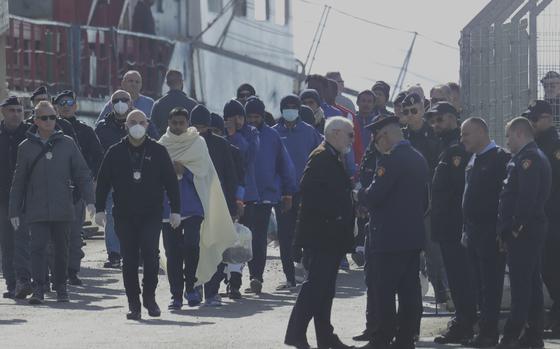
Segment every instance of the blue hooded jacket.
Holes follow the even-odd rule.
[[[315,128],[300,120],[299,119],[291,129],[287,127],[284,119],[280,119],[278,123],[273,127],[278,133],[293,163],[295,170],[295,177],[297,185],[297,192],[299,192],[299,184],[308,160],[309,154],[322,143],[322,137]]]
[[[255,176],[255,164],[258,150],[260,146],[259,131],[255,128],[245,123],[241,129],[231,136],[227,136],[228,141],[239,149],[243,158],[245,173],[245,184],[243,197],[245,202],[256,202],[260,201]]]
[[[260,202],[276,204],[280,201],[282,195],[293,195],[297,190],[294,165],[277,131],[263,123],[259,129],[260,135],[260,146],[256,157],[255,168],[256,182],[260,198]]]

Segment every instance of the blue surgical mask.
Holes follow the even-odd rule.
[[[297,109],[284,109],[282,112],[282,117],[288,122],[292,122],[296,120],[299,116],[299,110]]]

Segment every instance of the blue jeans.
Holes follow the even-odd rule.
[[[106,248],[108,255],[117,254],[120,256],[120,243],[118,238],[115,232],[114,218],[112,212],[114,204],[113,201],[112,192],[110,192],[107,198],[105,211],[106,215],[105,238]]]

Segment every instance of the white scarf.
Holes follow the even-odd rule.
[[[217,267],[222,260],[222,253],[228,248],[234,245],[236,238],[236,231],[229,212],[219,179],[211,159],[205,142],[194,127],[189,127],[185,133],[178,135],[171,133],[168,128],[166,133],[160,138],[159,143],[165,146],[172,160],[178,162],[187,168],[193,175],[193,182],[202,204],[204,211],[204,218],[200,231],[200,256],[196,274],[198,286],[210,280],[216,271]]]

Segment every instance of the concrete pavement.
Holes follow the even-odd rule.
[[[105,247],[102,237],[87,241],[81,276],[84,282],[84,287],[70,287],[71,303],[56,303],[54,293],[47,295],[45,305],[32,307],[23,301],[0,299],[0,348],[167,348],[283,348],[283,337],[290,312],[297,293],[273,291],[283,279],[277,248],[269,248],[269,256],[262,295],[245,295],[243,300],[234,301],[224,298],[225,305],[216,308],[204,307],[189,308],[185,306],[183,310],[171,313],[166,309],[170,294],[166,275],[160,275],[157,297],[163,315],[159,318],[149,318],[146,311],[142,312],[143,320],[139,322],[125,320],[127,308],[120,271],[101,268],[105,258]],[[364,326],[365,292],[363,281],[363,272],[352,264],[352,271],[339,273],[337,294],[333,308],[333,326],[344,342],[352,343],[351,337],[361,332]],[[423,319],[420,348],[445,348],[432,345],[432,337],[444,328],[449,317],[428,317]],[[312,322],[307,336],[312,345],[316,345]],[[560,348],[560,341],[546,343],[548,348]],[[425,305],[429,306],[431,297],[427,297]],[[249,280],[244,279],[244,289]],[[427,307],[427,311],[433,312],[433,308]]]

